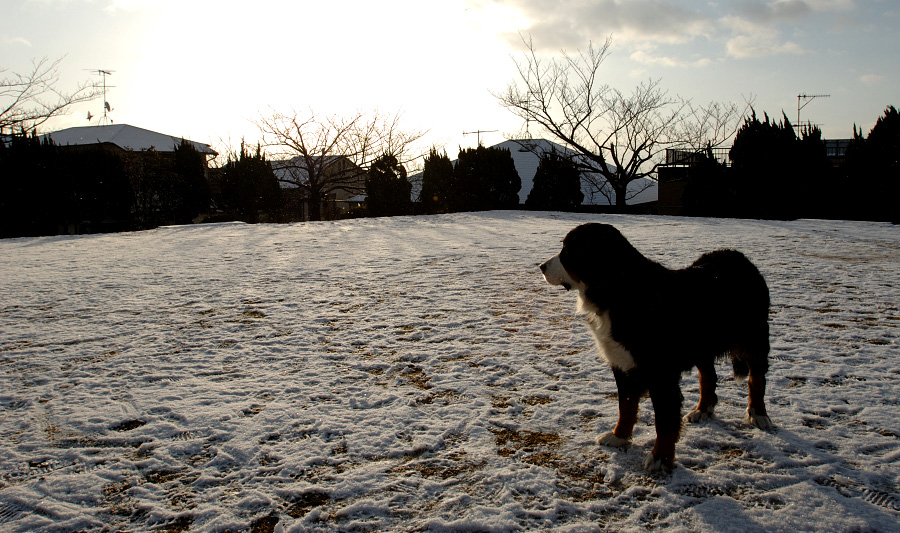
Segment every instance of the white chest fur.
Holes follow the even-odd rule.
[[[628,371],[636,366],[634,359],[628,350],[611,337],[611,324],[608,311],[599,312],[579,297],[579,311],[585,314],[588,327],[595,340],[600,355],[610,366],[624,371]]]

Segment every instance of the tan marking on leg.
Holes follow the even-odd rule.
[[[619,418],[617,423],[613,432],[615,436],[626,440],[631,438],[635,424],[637,420],[637,416],[640,398],[638,395],[633,397],[619,398]]]
[[[748,410],[752,410],[756,415],[767,416],[767,413],[764,400],[766,384],[766,379],[764,375],[755,375],[751,372],[748,381],[748,389],[749,393]]]
[[[716,388],[717,376],[713,364],[705,364],[697,366],[700,389],[700,398],[697,406],[695,410],[705,413],[711,414],[717,402],[717,396],[715,392]]]

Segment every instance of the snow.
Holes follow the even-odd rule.
[[[492,212],[280,225],[229,224],[170,227],[135,233],[0,240],[0,531],[142,530],[253,531],[464,531],[673,529],[722,531],[897,530],[900,526],[900,365],[900,288],[900,231],[880,223],[819,221],[774,222],[550,213]],[[721,366],[717,418],[685,427],[673,473],[648,475],[639,467],[654,438],[650,401],[644,400],[633,444],[626,451],[599,446],[594,441],[616,423],[615,385],[575,310],[574,296],[544,283],[536,266],[555,253],[567,230],[587,220],[614,223],[643,253],[672,267],[682,267],[710,248],[731,247],[744,251],[766,275],[772,294],[772,360],[767,399],[776,430],[766,433],[743,423],[746,393]],[[683,379],[686,408],[698,400],[695,373]]]

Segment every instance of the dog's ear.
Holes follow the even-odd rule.
[[[601,248],[597,246],[596,230],[591,228],[592,224],[585,224],[572,229],[563,240],[563,247],[560,253],[560,259],[563,265],[572,277],[579,281],[589,282],[597,277],[599,273],[597,269],[601,267]]]
[[[588,283],[620,283],[625,275],[639,264],[642,256],[615,227],[607,224],[591,223],[581,225],[571,230],[564,240],[564,265],[581,279]]]

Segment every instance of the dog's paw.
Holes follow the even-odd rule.
[[[746,422],[759,428],[763,430],[770,430],[774,429],[774,425],[771,420],[767,415],[762,415],[756,414],[755,410],[751,408],[748,408]]]
[[[705,411],[694,409],[687,414],[684,418],[685,421],[691,423],[696,423],[708,420],[713,417],[713,410],[711,409]]]
[[[646,472],[653,473],[662,471],[671,472],[674,463],[666,462],[661,458],[657,457],[654,453],[650,452],[645,458],[643,462],[643,467]]]
[[[597,438],[597,444],[603,446],[607,446],[619,448],[624,448],[630,443],[630,439],[625,439],[618,437],[611,432],[609,432]]]

